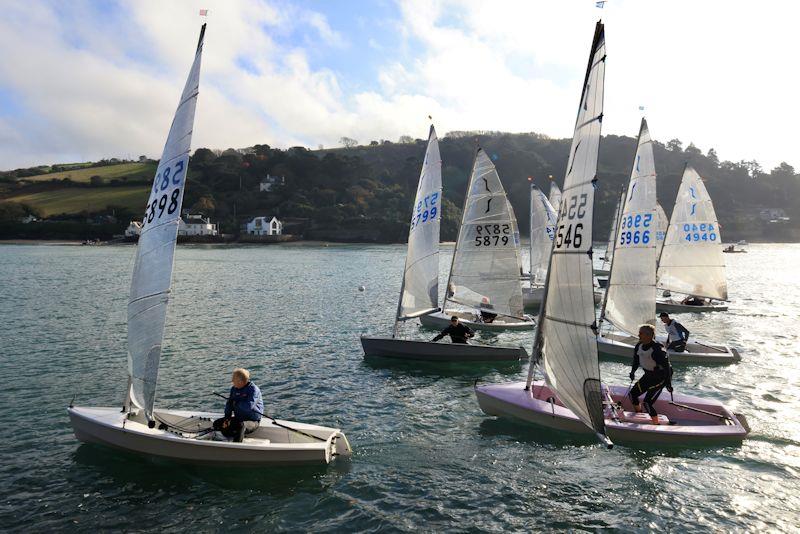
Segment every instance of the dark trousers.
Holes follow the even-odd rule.
[[[657,416],[657,413],[653,405],[661,393],[665,385],[665,379],[663,375],[658,373],[645,371],[644,375],[637,381],[631,389],[629,395],[634,405],[638,404],[639,396],[644,393],[645,395],[643,402],[646,409],[651,417]]]
[[[672,350],[676,352],[684,352],[686,349],[686,342],[682,340],[677,340],[669,343],[667,347],[668,350]]]
[[[463,337],[451,336],[451,342],[453,343],[462,344],[466,344],[468,343],[467,338]]]
[[[227,418],[223,417],[218,419],[213,422],[213,426],[214,430],[221,431],[223,435],[230,438],[233,437],[235,442],[242,442],[245,435],[254,432],[259,426],[259,421],[243,421],[233,418]]]

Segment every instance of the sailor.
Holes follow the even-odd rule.
[[[480,310],[480,317],[482,322],[487,323],[493,323],[497,316],[497,314],[483,310]]]
[[[235,442],[242,442],[245,434],[250,434],[258,428],[264,409],[262,395],[259,387],[250,381],[250,374],[247,369],[237,368],[232,373],[232,385],[225,408],[224,417],[214,421],[213,426],[215,430],[220,430],[226,437],[233,437]]]
[[[705,304],[705,300],[699,297],[689,295],[683,299],[681,303],[685,305],[694,306],[701,306]]]
[[[442,339],[445,335],[449,335],[452,343],[457,343],[466,344],[468,339],[474,337],[474,334],[470,328],[460,322],[458,316],[451,316],[450,325],[443,330],[442,332],[432,339],[432,343]]]
[[[663,324],[664,324],[667,335],[667,350],[672,350],[676,352],[683,352],[686,348],[690,333],[684,326],[673,319],[670,319],[668,313],[662,312],[659,316]]]
[[[666,353],[662,345],[655,340],[655,328],[651,325],[645,324],[639,327],[639,341],[634,348],[632,367],[630,374],[631,381],[635,380],[635,372],[640,366],[644,372],[643,376],[631,387],[629,395],[634,407],[637,412],[647,411],[651,418],[652,424],[659,424],[658,415],[654,407],[655,402],[666,385],[669,392],[673,392],[671,381],[672,370]],[[641,394],[645,394],[643,405],[638,402]]]

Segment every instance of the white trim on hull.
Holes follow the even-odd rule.
[[[520,320],[503,316],[498,316],[493,323],[486,323],[478,321],[478,314],[461,310],[447,310],[444,312],[436,312],[425,315],[419,318],[422,325],[428,327],[441,330],[449,326],[451,317],[455,315],[459,317],[461,322],[474,330],[491,331],[522,330],[532,330],[535,325],[534,319]]]
[[[736,349],[722,345],[691,343],[687,344],[687,350],[683,352],[667,351],[671,363],[678,364],[695,364],[722,365],[735,363],[741,360],[741,356]],[[603,333],[597,337],[598,354],[601,360],[629,363],[632,361],[633,348],[637,342],[636,338],[623,333]],[[660,339],[661,343],[665,341]]]
[[[69,407],[68,412],[75,436],[79,441],[104,445],[134,453],[165,458],[176,461],[203,464],[230,465],[267,465],[328,464],[336,457],[349,457],[351,453],[350,445],[343,433],[338,429],[289,421],[277,422],[325,440],[319,441],[279,427],[267,419],[262,419],[261,426],[240,443],[199,439],[171,431],[148,427],[141,414],[125,414],[119,408],[99,407]],[[191,424],[197,429],[208,428],[214,419],[219,418],[223,414],[169,410],[156,410],[155,417],[183,426]]]
[[[683,304],[677,301],[669,300],[656,300],[656,312],[677,313],[698,313],[711,312],[728,311],[728,305],[723,303],[706,305],[700,305],[696,306]]]
[[[716,417],[672,405],[663,395],[655,403],[656,410],[669,418],[670,424],[656,425],[605,419],[605,428],[608,436],[614,443],[623,444],[629,443],[668,446],[713,446],[725,443],[739,443],[750,433],[746,421],[741,415],[734,414],[718,401],[686,395],[674,394],[675,403],[718,414],[725,417]],[[525,382],[480,385],[474,388],[481,409],[488,415],[518,420],[557,430],[588,437],[594,436],[594,432],[558,401],[543,381],[535,381],[530,391],[525,391]],[[624,386],[609,386],[612,398],[617,403],[624,398],[628,388]],[[622,402],[627,411],[632,409],[629,399]],[[633,419],[636,415],[626,411],[625,415]]]
[[[497,347],[474,344],[460,344],[445,342],[440,343],[425,341],[397,339],[382,337],[371,337],[361,336],[361,342],[365,357],[374,357],[391,358],[403,360],[437,362],[517,362],[522,359],[527,359],[528,355],[523,347]]]

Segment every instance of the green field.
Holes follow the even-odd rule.
[[[24,203],[40,209],[45,217],[61,214],[72,214],[84,211],[93,212],[101,211],[108,206],[115,206],[126,207],[137,213],[143,211],[150,190],[149,186],[122,186],[118,187],[77,188],[63,188],[40,192],[19,195],[4,199],[10,201]]]
[[[153,163],[127,163],[98,167],[73,170],[69,170],[23,178],[24,181],[38,182],[42,181],[59,180],[67,178],[75,182],[89,183],[91,177],[96,175],[102,177],[106,183],[114,179],[121,179],[125,177],[130,181],[151,181],[155,175],[157,165],[154,161]]]

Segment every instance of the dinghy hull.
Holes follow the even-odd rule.
[[[425,315],[419,318],[422,325],[428,327],[441,330],[449,326],[452,315],[457,315],[463,324],[474,330],[489,331],[528,330],[532,330],[535,324],[532,319],[525,320],[521,320],[505,317],[498,317],[493,323],[486,323],[477,321],[478,316],[475,313],[460,311],[449,310],[445,312],[437,312]]]
[[[740,354],[735,349],[722,345],[690,343],[684,352],[667,351],[670,361],[674,364],[689,364],[722,365],[735,363],[741,360]],[[601,360],[622,362],[629,364],[632,360],[633,350],[637,341],[634,337],[625,334],[607,333],[597,337],[598,354]],[[659,339],[662,344],[666,340]]]
[[[727,304],[716,304],[695,306],[691,305],[683,304],[677,301],[667,300],[657,300],[656,305],[656,311],[659,313],[663,312],[670,313],[697,313],[714,312],[727,311],[728,307]]]
[[[361,337],[361,342],[365,357],[372,357],[393,358],[403,360],[438,362],[502,362],[517,361],[528,357],[527,352],[521,347],[497,347],[474,344],[457,344],[446,342],[437,343],[433,342],[376,337]]]
[[[259,429],[246,437],[242,443],[195,438],[191,432],[183,433],[175,429],[169,430],[151,429],[145,424],[142,415],[123,413],[119,408],[97,407],[69,407],[68,413],[76,438],[83,442],[98,444],[147,456],[152,456],[194,464],[273,466],[280,465],[327,464],[337,457],[349,457],[351,453],[350,445],[342,432],[338,429],[287,421],[277,421],[282,425],[288,426],[321,439],[315,439],[282,428],[264,418]],[[192,427],[195,431],[210,427],[212,421],[223,414],[176,411],[159,411],[155,413],[159,419],[178,424],[183,428]]]
[[[674,403],[662,397],[656,401],[655,407],[659,414],[669,419],[669,424],[652,425],[646,422],[649,418],[632,412],[630,400],[626,398],[627,388],[623,386],[609,386],[611,397],[616,402],[621,402],[625,411],[620,420],[605,418],[607,436],[616,444],[648,444],[666,446],[711,446],[729,443],[740,443],[749,433],[746,422],[717,401],[685,395],[674,394]],[[594,432],[581,422],[570,410],[563,406],[543,381],[536,381],[530,390],[525,392],[525,382],[477,385],[475,391],[481,409],[488,415],[521,421],[586,437],[594,437]]]

